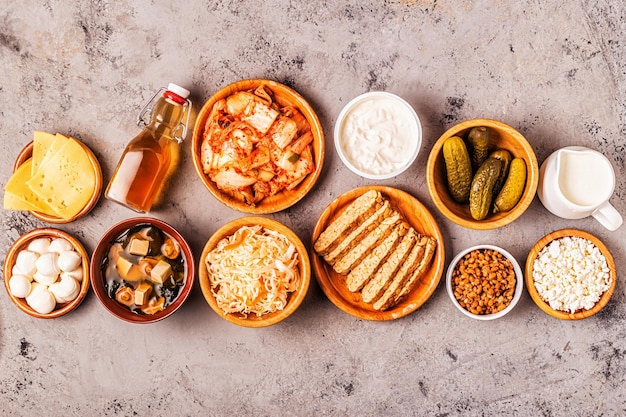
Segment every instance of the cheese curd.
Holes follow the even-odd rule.
[[[588,310],[594,307],[604,292],[608,290],[612,281],[607,261],[605,257],[591,241],[578,237],[564,237],[553,241],[542,249],[534,262],[532,275],[535,287],[541,298],[550,305],[552,309],[573,313],[580,309]]]

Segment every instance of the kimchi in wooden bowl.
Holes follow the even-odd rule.
[[[275,81],[260,79],[250,79],[233,83],[221,89],[206,102],[198,114],[191,144],[191,153],[195,169],[202,181],[214,197],[229,207],[242,212],[256,214],[274,213],[286,209],[299,201],[311,190],[321,173],[325,150],[323,130],[317,116],[305,99],[292,89]]]

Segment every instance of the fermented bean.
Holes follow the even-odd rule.
[[[479,315],[495,313],[504,309],[509,305],[514,295],[516,279],[512,263],[498,251],[487,249],[473,250],[462,258],[454,269],[452,277],[453,293],[460,305],[471,313]]]

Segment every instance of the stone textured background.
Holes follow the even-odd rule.
[[[379,183],[407,190],[432,210],[446,239],[447,261],[463,248],[481,242],[504,246],[523,264],[530,247],[547,232],[573,226],[596,234],[612,251],[618,270],[618,284],[610,304],[598,315],[579,322],[562,322],[543,313],[526,294],[512,313],[496,322],[480,322],[461,316],[448,299],[443,282],[428,302],[413,314],[392,322],[369,322],[352,318],[330,303],[314,280],[303,306],[286,321],[266,329],[242,329],[219,318],[206,304],[198,286],[182,309],[164,321],[147,326],[133,326],[108,315],[91,292],[79,308],[65,317],[48,321],[31,318],[13,306],[4,290],[0,292],[0,414],[4,416],[160,415],[343,416],[602,416],[626,414],[626,300],[624,285],[626,229],[610,232],[591,219],[569,221],[552,216],[536,198],[527,212],[513,224],[496,231],[471,231],[445,220],[436,210],[425,186],[425,165],[431,145],[445,130],[460,121],[478,117],[500,119],[521,131],[533,145],[540,163],[557,148],[581,144],[604,152],[616,168],[617,186],[611,203],[626,216],[626,5],[610,0],[555,1],[510,1],[393,0],[296,2],[275,0],[202,2],[57,0],[12,2],[0,0],[0,134],[2,141],[0,184],[5,185],[19,150],[31,140],[34,129],[73,135],[88,144],[99,158],[107,181],[126,143],[139,131],[134,123],[137,111],[158,88],[174,81],[190,89],[196,109],[222,86],[242,79],[260,77],[273,79],[297,89],[317,111],[325,130],[327,151],[323,174],[313,191],[296,206],[271,216],[293,228],[307,245],[317,217],[332,199],[355,187],[372,183],[349,173],[333,149],[332,132],[336,116],[349,99],[369,90],[383,90],[399,94],[414,106],[424,126],[423,146],[413,167],[401,177]],[[243,215],[214,201],[195,174],[186,141],[180,166],[168,192],[169,201],[150,214],[172,223],[188,238],[197,257],[211,234],[225,222]],[[103,199],[87,217],[60,227],[76,235],[90,252],[106,229],[134,213]],[[22,233],[46,225],[26,213],[2,211],[1,256]]]

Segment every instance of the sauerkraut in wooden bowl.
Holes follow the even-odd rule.
[[[191,144],[191,152],[195,168],[200,178],[212,195],[226,205],[241,212],[257,214],[278,212],[291,206],[301,199],[311,190],[318,178],[322,168],[325,148],[323,130],[315,112],[302,96],[292,89],[275,81],[260,79],[251,79],[233,83],[221,89],[206,102],[198,114]]]
[[[258,328],[276,324],[291,315],[299,306],[305,297],[310,283],[310,261],[305,247],[296,234],[287,227],[275,220],[263,217],[250,216],[234,220],[224,225],[213,234],[204,247],[198,266],[200,284],[204,297],[213,310],[224,319],[239,326]]]

